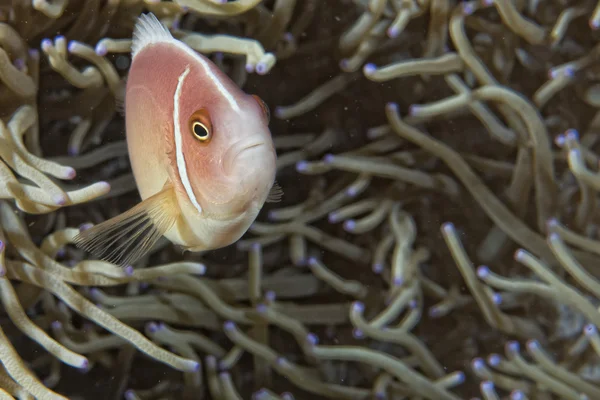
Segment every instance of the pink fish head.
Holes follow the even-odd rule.
[[[207,86],[205,73],[201,67],[189,68],[189,73],[183,81],[179,102],[179,120],[174,133],[181,134],[182,146],[191,189],[196,200],[204,212],[216,218],[238,214],[251,207],[262,207],[274,182],[276,167],[276,154],[268,125],[269,121],[268,107],[256,96],[248,95],[234,87],[226,90],[221,87],[210,92],[201,88]],[[215,76],[224,75],[216,69]]]
[[[143,199],[153,196],[167,184],[174,188],[181,217],[175,225],[165,236],[172,241],[190,249],[208,249],[230,244],[244,233],[267,200],[275,182],[276,154],[269,127],[269,109],[259,97],[245,93],[211,61],[172,36],[168,30],[151,14],[141,16],[135,31],[132,49],[133,59],[128,78],[126,94],[126,121],[129,152],[136,183]]]

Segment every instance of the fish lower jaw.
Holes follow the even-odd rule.
[[[222,248],[231,245],[241,238],[246,232],[254,221],[259,212],[253,210],[249,210],[245,212],[226,219],[214,219],[205,215],[201,218],[195,218],[189,221],[183,220],[177,224],[165,235],[171,242],[180,246],[191,252],[206,251]]]

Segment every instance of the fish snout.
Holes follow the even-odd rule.
[[[230,174],[241,174],[246,175],[253,172],[251,171],[256,167],[260,167],[262,160],[269,156],[269,147],[266,141],[260,138],[253,138],[242,140],[234,144],[228,151],[229,156],[227,162],[227,169]]]
[[[239,143],[231,161],[231,176],[239,189],[239,194],[243,193],[251,198],[261,198],[264,191],[268,189],[274,180],[275,170],[275,153],[272,144],[260,139],[254,139],[253,141],[247,140],[243,143]]]

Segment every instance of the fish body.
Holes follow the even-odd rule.
[[[189,251],[203,251],[223,247],[235,242],[247,231],[266,201],[277,201],[281,193],[275,182],[276,155],[269,127],[269,114],[267,106],[257,96],[246,94],[212,62],[177,39],[151,13],[140,16],[135,28],[132,49],[132,62],[128,76],[125,95],[125,114],[128,151],[135,180],[142,202],[119,216],[80,233],[75,243],[109,261],[128,265],[149,251],[161,236]]]

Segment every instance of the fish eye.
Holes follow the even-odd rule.
[[[203,142],[207,142],[211,140],[213,133],[213,128],[212,123],[209,112],[206,108],[202,108],[197,110],[189,117],[188,128],[196,140]]]
[[[196,138],[197,139],[201,141],[206,141],[210,139],[210,133],[209,128],[200,121],[193,121],[192,126],[192,132],[193,134]]]

